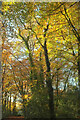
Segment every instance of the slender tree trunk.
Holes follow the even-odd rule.
[[[5,64],[3,69],[2,80],[2,116],[5,110],[5,105],[4,92],[4,82],[5,72],[6,64]]]
[[[8,110],[9,107],[8,100],[9,102],[9,96],[7,96],[7,112],[9,109]]]
[[[79,88],[78,95],[78,114],[80,117],[80,38],[79,36],[78,43],[78,84]]]
[[[80,117],[80,38],[79,31],[76,29],[71,20],[69,17],[69,16],[66,10],[66,9],[65,5],[64,8],[65,14],[62,14],[64,13],[62,12],[61,11],[62,15],[64,15],[65,19],[66,19],[69,25],[72,29],[73,33],[77,39],[78,41],[78,84],[79,88],[78,93],[78,114]],[[78,14],[80,14],[80,10],[79,12],[80,6],[80,2],[78,5]],[[79,19],[79,18],[78,17],[78,19]],[[79,21],[78,20],[78,22],[79,22]]]
[[[33,62],[32,52],[31,51],[29,47],[28,41],[24,40],[24,37],[23,39],[25,42],[27,48],[29,52],[29,58],[31,70],[30,74],[30,78],[31,82],[35,80],[37,80],[37,74],[35,68],[34,69],[35,66]],[[34,90],[31,86],[32,93]],[[29,40],[29,35],[28,38]]]
[[[15,93],[13,104],[13,115],[16,115],[16,95]]]
[[[3,96],[4,98],[3,93],[3,85],[4,77],[2,75],[2,114],[3,116],[4,108],[4,101]]]
[[[56,106],[57,108],[58,106],[58,87],[59,81],[58,72],[58,68],[57,71],[57,79],[56,77],[57,81],[56,87],[57,95]]]
[[[47,45],[46,47],[46,42],[45,40],[44,50],[45,58],[47,70],[46,73],[47,71],[46,75],[46,79],[48,90],[49,99],[49,103],[50,115],[51,119],[54,118],[55,118],[54,109],[54,100],[53,102],[54,98],[53,100],[53,94],[52,81],[50,71],[50,64],[48,56]]]
[[[7,96],[7,92],[5,92],[5,112],[7,109],[6,108],[7,102],[6,98]]]
[[[40,67],[40,84],[43,89],[44,87],[44,79],[43,68],[41,64]],[[39,60],[41,63],[42,59],[41,58],[42,54],[40,51],[40,60]]]
[[[23,97],[23,110],[24,118],[25,120],[27,116],[26,115],[26,109],[24,96]]]
[[[9,104],[10,114],[11,116],[11,91],[10,93],[10,103]]]

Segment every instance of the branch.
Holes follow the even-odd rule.
[[[64,15],[69,25],[73,28],[72,30],[74,34],[77,38],[78,39],[79,39],[79,35],[76,29],[72,23],[70,19],[66,10],[66,9],[65,5],[64,8],[65,14],[63,14],[62,10],[61,12],[63,16]]]
[[[19,93],[20,91],[19,86],[17,84],[15,78],[14,69],[13,71],[13,66],[12,66],[10,62],[9,64],[9,62],[6,58],[6,60],[10,66],[11,66],[14,77],[14,81],[16,85],[17,89],[18,87]]]
[[[43,24],[42,26],[34,15],[34,17],[38,25],[41,25],[39,26],[43,27]]]
[[[26,65],[23,65],[24,64],[20,61],[19,61],[17,57],[13,55],[14,54],[9,51],[12,56],[17,60],[18,60],[19,63],[22,64],[22,66],[26,68],[28,70],[25,66]]]
[[[44,47],[40,41],[40,40],[37,36],[36,32],[31,28],[27,28],[29,29],[35,34],[36,38],[42,47],[44,48]]]
[[[65,82],[64,88],[60,95],[64,94],[62,93],[65,92],[66,88],[66,84],[68,81],[68,79],[70,75],[70,71],[69,72]],[[73,68],[69,69],[71,70]]]
[[[72,63],[76,66],[78,65],[76,63],[75,65],[75,61],[73,62],[71,61],[66,57],[62,55],[60,56],[66,59],[66,60]]]
[[[47,33],[49,27],[49,23],[48,23],[46,28],[44,28],[44,37],[46,37],[46,33]]]
[[[22,22],[20,18],[18,18],[26,30],[27,30],[26,26],[25,26],[24,22]]]
[[[47,15],[53,15],[61,13],[59,12],[61,11],[56,12],[61,6],[65,4],[65,2],[61,4],[50,13]],[[47,12],[49,12],[48,10]],[[53,12],[55,13],[52,13]]]
[[[69,42],[71,45],[72,46],[68,49],[71,49],[73,53],[74,54],[69,53],[69,55],[70,54],[76,57],[73,47],[71,42]],[[63,39],[64,41],[65,39],[65,37],[63,35],[63,31],[61,31]],[[64,51],[63,49],[63,51],[68,53],[67,51]]]
[[[51,12],[58,10],[61,6],[65,4],[65,2],[62,3]],[[50,15],[51,15],[51,14],[50,13]]]

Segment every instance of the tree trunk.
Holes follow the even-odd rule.
[[[61,11],[62,15],[64,15],[69,25],[71,27],[74,34],[78,41],[78,63],[77,61],[78,65],[78,84],[79,88],[78,93],[78,114],[80,117],[80,38],[79,31],[76,29],[68,15],[68,14],[65,7],[64,6],[65,10],[64,8],[65,14],[62,13]],[[79,8],[80,10],[80,4],[78,4],[78,15],[80,13]],[[78,19],[79,19],[79,18],[78,17]],[[79,22],[79,21],[78,20],[78,22]]]
[[[40,67],[40,84],[43,89],[44,87],[44,79],[43,68],[41,64]],[[41,56],[41,51],[40,54],[40,61],[39,59],[40,63],[42,61]]]
[[[78,43],[78,84],[79,88],[78,95],[78,114],[80,117],[80,38],[79,36]]]
[[[7,110],[6,105],[7,105],[7,101],[6,96],[7,98],[7,92],[5,92],[5,112]]]
[[[10,114],[11,116],[11,91],[10,93],[10,103],[9,104]]]
[[[52,81],[50,71],[50,64],[48,56],[47,45],[46,47],[46,42],[45,40],[44,50],[45,58],[47,70],[46,73],[47,71],[46,76],[46,81],[48,89],[49,101],[50,116],[51,118],[55,118],[54,109],[53,95]]]
[[[16,115],[16,95],[15,93],[13,104],[13,115]]]
[[[23,110],[24,118],[25,120],[27,116],[26,115],[26,109],[24,96],[23,97]]]
[[[8,102],[9,100],[9,96],[7,94],[7,112],[9,110],[9,106]]]
[[[57,98],[56,103],[56,107],[58,107],[58,87],[59,81],[58,72],[58,68],[57,71],[57,75],[56,79],[57,81],[56,86]]]

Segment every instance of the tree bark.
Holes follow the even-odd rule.
[[[56,82],[56,86],[57,98],[56,103],[56,107],[58,107],[58,98],[59,100],[58,95],[58,91],[59,79],[58,73],[58,69],[57,68],[57,73],[56,80],[57,84]]]
[[[16,115],[16,95],[15,93],[13,104],[13,115]]]
[[[53,118],[55,118],[54,109],[53,95],[52,81],[50,71],[50,64],[48,56],[47,45],[46,46],[46,41],[45,39],[44,50],[45,58],[47,70],[46,73],[47,71],[46,76],[46,81],[48,89],[49,101],[49,106],[50,112],[50,116],[51,120]]]
[[[43,68],[41,64],[40,67],[40,84],[43,89],[44,87],[44,79]],[[41,63],[42,59],[41,58],[42,54],[40,51],[40,58],[39,60]]]
[[[10,103],[9,104],[10,114],[11,116],[11,91],[10,93]]]
[[[78,95],[78,114],[80,117],[80,38],[79,36],[78,43],[78,84],[79,88]]]

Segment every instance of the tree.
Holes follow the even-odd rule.
[[[60,116],[59,109],[60,111],[59,107],[61,107],[63,111],[63,106],[61,100],[61,98],[64,104],[67,98],[68,101],[68,97],[66,98],[67,93],[69,97],[68,91],[70,91],[70,87],[71,85],[72,92],[73,94],[75,85],[74,85],[78,83],[76,75],[77,75],[77,70],[78,46],[78,42],[76,38],[78,36],[77,31],[73,25],[70,18],[69,17],[70,15],[74,16],[75,14],[77,17],[77,13],[73,14],[73,12],[76,8],[77,3],[59,3],[61,2],[55,3],[22,3],[24,2],[18,3],[16,1],[16,3],[9,5],[9,2],[4,8],[4,12],[6,7],[9,10],[4,13],[4,14],[6,22],[5,23],[7,32],[8,30],[7,39],[10,43],[9,38],[12,39],[10,44],[9,44],[11,51],[9,51],[9,59],[11,56],[12,60],[11,61],[7,60],[7,64],[11,66],[11,71],[13,71],[9,73],[9,77],[11,75],[10,79],[11,81],[11,76],[14,82],[11,83],[15,85],[15,87],[18,92],[16,96],[20,94],[21,96],[22,103],[23,107],[23,112],[26,119],[27,117],[27,112],[25,111],[28,111],[28,115],[32,117],[38,117],[42,116],[45,117],[48,113],[47,117],[51,118],[55,118],[55,116]],[[70,106],[70,110],[76,111],[72,109],[75,108]],[[39,106],[41,113],[42,114],[39,113],[38,108]],[[11,91],[15,88],[12,86]],[[65,113],[61,113],[63,117],[63,115]],[[65,112],[66,117],[68,117],[66,113]],[[74,103],[71,105],[75,106]],[[74,20],[76,24],[76,20],[74,19]],[[48,111],[45,109],[47,107]],[[69,14],[66,12],[69,11]],[[43,108],[43,111],[40,109]],[[75,116],[77,116],[76,114],[75,112]],[[8,79],[7,82],[9,83]],[[15,90],[14,93],[12,94],[15,94]],[[77,85],[76,88],[78,87]],[[56,96],[57,93],[57,98]],[[29,97],[30,94],[30,99]],[[34,103],[35,100],[35,105]]]

